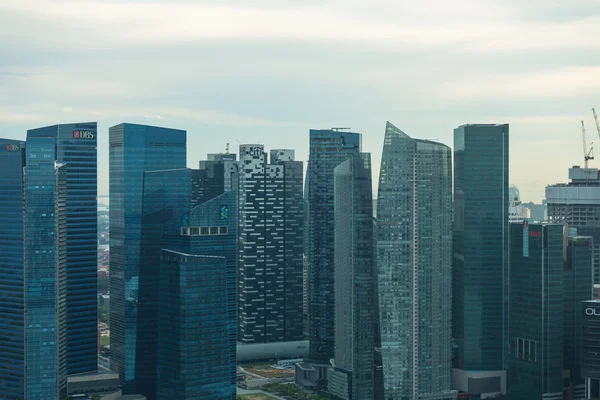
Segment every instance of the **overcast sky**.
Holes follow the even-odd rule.
[[[188,133],[188,166],[193,167],[209,152],[223,151],[228,141],[235,150],[239,143],[264,143],[267,148],[295,148],[300,160],[307,160],[309,128],[350,127],[363,134],[363,150],[371,152],[377,176],[386,119],[416,138],[435,139],[452,146],[454,127],[466,123],[511,123],[510,181],[518,186],[524,201],[541,201],[546,184],[567,180],[567,167],[582,163],[580,120],[585,119],[589,140],[598,143],[598,160],[590,163],[600,167],[600,142],[590,108],[600,108],[600,0],[167,0],[94,1],[80,0],[1,0],[0,5],[0,137],[24,139],[26,129],[58,123],[89,121],[99,122],[99,194],[108,194],[108,127],[124,121],[186,129]]]

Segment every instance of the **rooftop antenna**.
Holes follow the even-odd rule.
[[[228,143],[226,143],[226,154],[229,154],[230,153],[229,148],[230,144]]]

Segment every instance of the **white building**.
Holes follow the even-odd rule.
[[[509,223],[521,223],[525,219],[531,217],[531,213],[529,208],[523,206],[520,197],[518,189],[516,186],[511,186],[509,189]]]

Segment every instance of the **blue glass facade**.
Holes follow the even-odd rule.
[[[26,370],[25,389],[25,398],[29,400],[63,400],[66,396],[66,344],[64,336],[65,332],[65,248],[66,244],[65,217],[65,166],[55,169],[55,140],[51,138],[28,138],[26,146],[25,200],[25,221],[24,225],[25,239],[25,355]]]
[[[313,361],[328,364],[334,353],[334,319],[335,315],[334,294],[334,169],[354,154],[360,152],[361,144],[361,135],[357,133],[328,130],[310,130],[310,152],[308,166],[308,205],[309,209],[308,222],[310,227],[308,235],[309,291],[309,323],[310,357]],[[321,383],[325,383],[325,375],[321,374]]]
[[[56,162],[67,165],[66,180],[67,189],[66,200],[67,213],[66,228],[67,241],[66,245],[67,293],[67,369],[69,374],[92,372],[97,370],[98,337],[97,332],[97,124],[93,122],[83,123],[64,124],[29,130],[26,138],[44,137],[54,139],[56,148]]]
[[[144,174],[142,230],[141,230],[138,310],[136,352],[136,368],[135,375],[139,393],[144,395],[150,400],[156,399],[156,373],[157,369],[156,358],[158,342],[158,324],[159,269],[161,242],[164,224],[189,210],[191,199],[191,169],[178,169],[177,170],[149,171]]]
[[[229,400],[233,397],[230,379],[229,356],[229,328],[227,318],[227,276],[226,259],[222,257],[200,256],[181,253],[162,249],[160,271],[160,301],[158,369],[158,398],[183,400],[194,399]]]
[[[509,388],[511,400],[529,400],[534,399],[563,400],[563,369],[564,283],[563,279],[566,260],[563,251],[564,241],[562,225],[525,224],[511,224],[510,243],[511,258],[510,281],[510,377]],[[591,258],[588,258],[588,268],[591,273]],[[524,242],[528,244],[528,251],[525,250]]]
[[[453,274],[453,337],[457,350],[454,366],[459,370],[453,383],[456,389],[479,395],[479,386],[494,393],[505,391],[507,362],[508,332],[508,209],[509,125],[482,124],[462,126],[454,130],[454,179]],[[486,371],[487,376],[481,380],[470,372]],[[489,377],[494,383],[484,383]],[[470,380],[474,387],[466,386]]]
[[[0,398],[10,400],[19,400],[24,399],[24,345],[24,250],[23,213],[23,169],[25,165],[25,142],[0,138],[0,277],[0,344]]]
[[[111,253],[110,257],[111,321],[111,369],[119,373],[125,393],[135,392],[136,352],[138,304],[144,185],[144,173],[148,171],[179,169],[186,168],[186,131],[133,124],[120,124],[109,129],[110,225],[110,241]]]
[[[165,227],[162,248],[169,249],[188,254],[219,257],[225,257],[226,278],[227,308],[226,314],[215,311],[219,318],[226,318],[228,329],[227,351],[229,356],[228,360],[218,358],[207,361],[207,367],[214,363],[215,369],[214,382],[221,381],[221,363],[228,362],[227,375],[229,379],[229,387],[230,399],[235,399],[236,389],[236,339],[237,335],[236,312],[236,295],[238,244],[237,230],[238,224],[237,191],[229,191],[192,209],[188,212],[168,223]],[[214,342],[215,351],[220,351],[221,346],[225,343]],[[161,357],[165,357],[159,354],[159,366]],[[161,376],[158,380],[161,386]],[[209,318],[218,318],[214,317],[205,316]],[[159,353],[163,350],[161,346]]]

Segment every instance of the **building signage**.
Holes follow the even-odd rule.
[[[529,234],[529,237],[541,238],[542,234],[542,232],[538,231],[529,231],[528,236]]]
[[[228,207],[226,206],[222,206],[220,209],[220,219],[223,220],[227,220],[228,218]]]
[[[6,147],[6,151],[9,152],[15,152],[20,151],[20,145],[16,144],[7,144]]]
[[[588,308],[585,309],[585,314],[589,316],[600,316],[600,309],[588,307]]]
[[[74,130],[73,133],[73,138],[76,139],[94,139],[95,135],[93,131],[87,130]]]
[[[259,157],[263,155],[264,153],[264,148],[261,146],[243,146],[241,150],[245,154],[249,155],[253,157]]]

